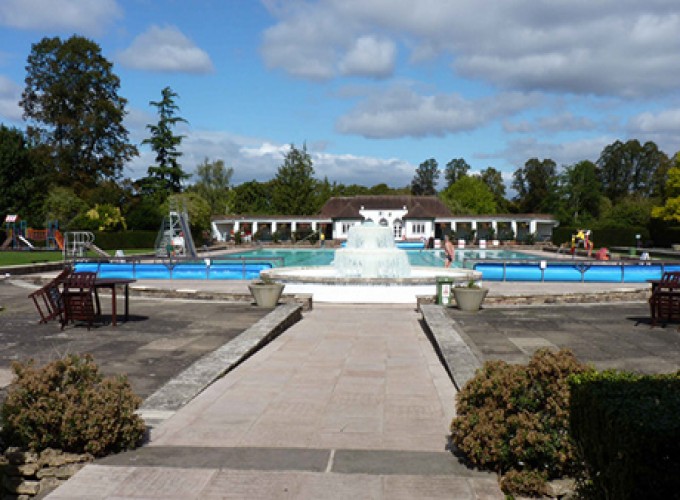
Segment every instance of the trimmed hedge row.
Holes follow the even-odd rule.
[[[605,371],[601,372],[585,372],[570,378],[571,401],[570,431],[585,462],[591,482],[589,496],[593,498],[613,498],[621,500],[642,498],[651,499],[679,498],[680,492],[680,381],[680,372],[675,374],[647,376],[622,372]]]
[[[605,226],[599,227],[595,226],[590,228],[592,232],[591,240],[593,241],[596,247],[627,246],[635,246],[637,242],[636,235],[640,235],[643,243],[650,239],[650,233],[648,229],[644,227],[617,227]],[[566,226],[560,226],[553,230],[552,242],[556,245],[564,243],[570,244],[572,235],[576,233],[579,228]]]
[[[158,234],[158,231],[123,231],[121,232],[93,232],[95,239],[95,244],[99,247],[105,250],[130,249],[134,249],[153,248]]]

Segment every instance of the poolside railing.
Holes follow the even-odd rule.
[[[647,262],[617,261],[577,260],[572,261],[543,259],[533,260],[525,260],[521,259],[509,261],[469,259],[463,259],[463,266],[481,272],[485,280],[497,281],[570,282],[620,282],[643,283],[650,279],[658,279],[666,271],[680,271],[680,262],[651,261]]]

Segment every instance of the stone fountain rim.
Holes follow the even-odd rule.
[[[296,283],[354,285],[363,285],[367,286],[388,285],[396,286],[428,285],[435,284],[438,278],[449,278],[455,283],[465,283],[471,280],[481,280],[482,273],[474,270],[458,268],[444,269],[422,266],[412,266],[411,271],[427,272],[428,276],[416,276],[385,278],[381,277],[376,278],[328,276],[312,276],[303,272],[308,271],[333,271],[332,266],[299,266],[297,267],[283,267],[261,270],[261,276],[285,283]]]

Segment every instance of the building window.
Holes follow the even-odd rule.
[[[342,225],[341,230],[342,234],[348,234],[349,230],[353,225],[353,223],[349,223],[346,222],[342,223]]]
[[[413,223],[412,226],[412,230],[413,234],[418,235],[424,235],[425,233],[425,224],[423,223]]]

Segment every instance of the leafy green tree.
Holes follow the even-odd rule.
[[[136,147],[128,142],[128,132],[123,125],[127,101],[118,95],[120,84],[119,78],[113,73],[112,64],[102,56],[100,47],[91,40],[75,35],[63,42],[59,37],[45,38],[33,45],[27,61],[25,86],[20,103],[29,126],[27,132],[33,142],[45,148],[57,181],[60,185],[73,187],[77,194],[82,189],[96,186],[103,180],[116,180],[121,176],[124,164],[138,154]]]
[[[528,213],[551,213],[557,209],[558,201],[558,191],[556,171],[556,163],[550,159],[545,159],[541,161],[536,158],[532,158],[526,162],[524,167],[515,171],[513,175],[513,187],[517,192],[516,200],[521,211]]]
[[[127,211],[125,216],[128,228],[132,230],[158,230],[165,215],[168,215],[162,211],[163,208],[155,198],[150,196],[138,196],[132,200],[131,204]]]
[[[187,213],[189,217],[189,222],[192,234],[197,237],[204,231],[210,230],[210,218],[211,214],[210,207],[207,201],[201,197],[198,193],[192,192],[187,192],[183,193],[177,193],[170,195],[162,207],[163,213],[168,215],[171,203],[175,202],[175,206],[186,208]]]
[[[231,208],[234,214],[258,215],[261,214],[274,214],[272,205],[271,194],[273,187],[273,181],[263,183],[253,180],[235,186],[233,190],[234,196]]]
[[[40,162],[34,161],[29,145],[23,132],[18,129],[0,125],[0,217],[4,217],[4,214],[17,214],[32,224],[43,224],[41,205],[46,195],[47,176]]]
[[[230,200],[231,180],[234,171],[232,167],[226,168],[223,160],[210,161],[206,157],[203,162],[198,167],[195,175],[199,179],[194,185],[189,187],[188,191],[195,192],[208,202],[212,214],[218,214],[226,213],[226,209]]]
[[[419,164],[411,184],[411,193],[415,196],[420,196],[435,195],[438,189],[436,189],[440,174],[437,161],[433,157]]]
[[[468,175],[470,168],[466,161],[462,158],[456,158],[458,159],[453,159],[447,163],[445,170],[445,176],[446,184],[447,188],[454,184],[463,177]]]
[[[311,158],[304,145],[301,150],[292,145],[284,159],[284,163],[279,168],[275,177],[272,181],[272,189],[271,196],[274,213],[282,214],[309,215],[316,213],[319,207],[317,193],[317,180],[313,177],[314,171]]]
[[[598,222],[603,225],[618,227],[628,227],[632,226],[645,227],[649,224],[652,215],[653,201],[648,198],[638,195],[630,195],[620,199],[614,204],[606,206]]]
[[[70,227],[75,229],[93,231],[118,231],[127,229],[125,218],[122,215],[119,207],[105,203],[103,204],[97,204],[89,210],[80,214],[70,222]]]
[[[481,170],[480,175],[481,180],[486,184],[490,191],[494,194],[494,198],[499,212],[503,212],[507,210],[508,204],[506,197],[506,189],[503,178],[502,173],[498,170],[490,166]]]
[[[665,191],[667,198],[662,206],[653,207],[651,214],[653,218],[662,219],[666,221],[676,222],[680,222],[680,153],[677,153],[674,158],[674,166],[668,170],[667,181],[665,187]]]
[[[72,229],[71,224],[74,219],[79,215],[85,213],[89,208],[86,202],[77,196],[72,188],[62,187],[55,187],[50,190],[47,196],[44,204],[43,211],[48,219],[53,220],[58,220],[60,223],[60,227],[67,229]]]
[[[372,186],[368,189],[368,194],[373,195],[382,195],[386,196],[401,195],[410,195],[410,187],[394,188],[390,187],[384,183],[380,183]]]
[[[660,194],[665,183],[665,173],[669,166],[668,158],[653,142],[649,141],[642,146],[638,140],[630,140],[625,143],[617,141],[605,147],[597,161],[598,175],[603,188],[603,193],[615,203],[620,199],[630,194],[648,197]]]
[[[589,223],[599,216],[602,194],[599,180],[597,174],[597,166],[592,162],[585,160],[570,166],[566,167],[561,177],[561,181],[565,210],[568,214],[568,218],[565,222],[577,225]]]
[[[162,97],[161,101],[150,101],[150,105],[157,108],[159,119],[156,125],[150,124],[146,126],[152,137],[142,140],[142,144],[148,144],[156,154],[156,164],[148,167],[148,175],[145,184],[145,188],[153,192],[178,193],[182,190],[182,182],[191,176],[184,172],[178,160],[182,154],[178,149],[184,136],[174,134],[172,129],[179,123],[187,121],[183,118],[176,115],[180,108],[175,104],[175,100],[178,96],[170,87],[166,87],[161,91]]]
[[[483,180],[477,176],[469,176],[465,175],[460,178],[453,184],[443,191],[439,196],[454,214],[478,215],[479,214],[493,214],[497,213],[497,207],[494,195]]]
[[[356,184],[347,185],[341,184],[334,185],[333,196],[344,197],[363,195],[370,194],[370,189],[365,186],[360,185]]]

